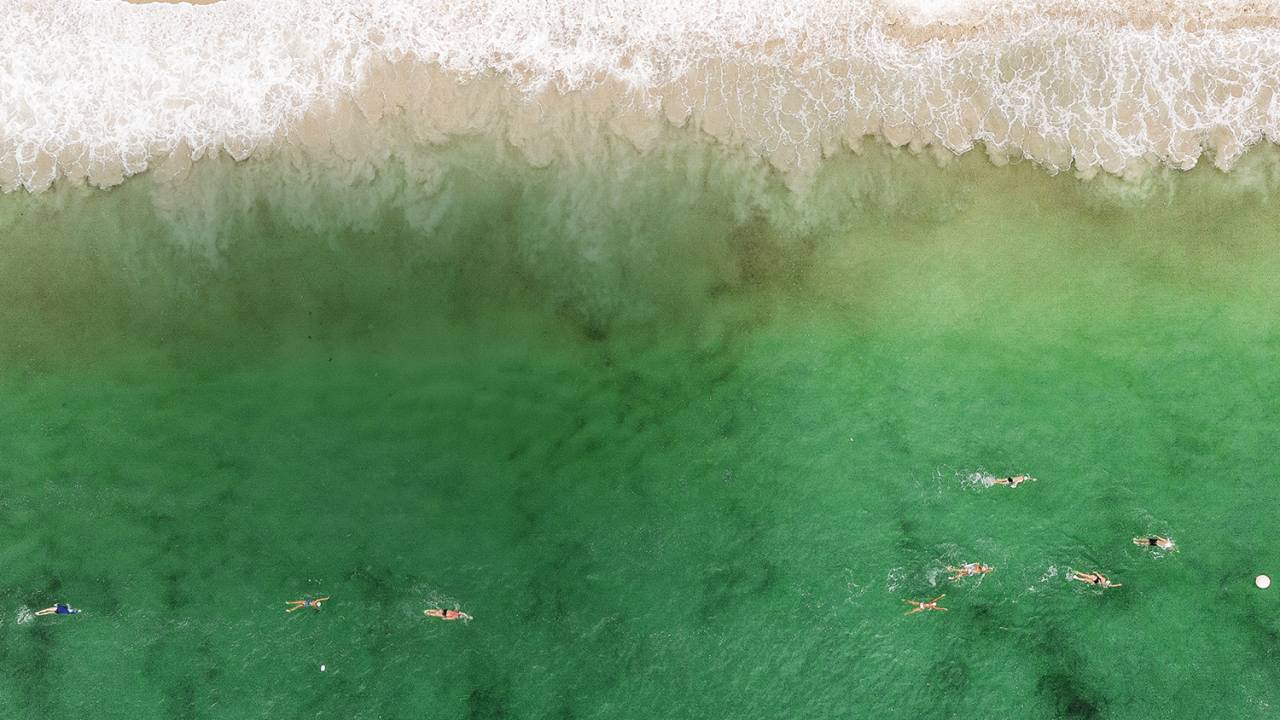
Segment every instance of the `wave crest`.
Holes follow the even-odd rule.
[[[496,128],[535,164],[554,162],[586,134],[618,135],[644,151],[668,125],[691,127],[715,141],[765,159],[791,176],[804,177],[826,155],[859,147],[868,135],[896,145],[963,153],[981,144],[996,162],[1027,157],[1051,170],[1122,173],[1154,164],[1190,169],[1206,151],[1225,170],[1253,143],[1280,139],[1280,12],[1275,4],[1040,2],[951,3],[940,8],[883,0],[801,3],[778,0],[732,0],[716,3],[554,0],[528,5],[489,0],[372,0],[355,7],[341,0],[224,1],[211,6],[135,5],[78,0],[54,7],[26,0],[0,16],[0,188],[39,190],[61,177],[108,187],[167,158],[178,166],[222,151],[239,160],[284,145],[310,145],[339,152],[369,149],[355,139],[388,115],[403,116],[425,143]]]

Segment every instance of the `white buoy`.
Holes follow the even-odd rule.
[[[1269,588],[1271,581],[1270,577],[1262,573],[1255,578],[1255,585],[1260,589],[1265,589]]]
[[[326,667],[323,663],[320,667],[320,671],[323,672],[326,670]]]

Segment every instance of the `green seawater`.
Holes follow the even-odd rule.
[[[810,188],[793,191],[753,164],[687,142],[639,159],[628,148],[598,148],[594,161],[532,169],[479,141],[395,156],[361,169],[295,158],[199,163],[190,177],[168,183],[144,174],[111,191],[68,188],[0,200],[0,718],[1272,718],[1280,709],[1280,594],[1252,587],[1255,573],[1280,574],[1275,527],[1280,498],[1280,211],[1270,194],[1209,170],[1156,179],[1146,192],[967,157],[947,165],[886,150],[829,162]],[[1065,580],[1068,569],[1100,570],[1124,586],[1104,592]],[[997,567],[985,578],[949,583],[943,567],[977,560]],[[1179,552],[1155,555],[1129,542],[1147,532],[1172,535]],[[949,612],[904,616],[904,601],[944,594]],[[973,482],[981,472],[1037,476],[1016,490]],[[463,608],[475,621],[445,624],[422,616],[430,605]],[[286,600],[328,594],[322,612],[284,613]],[[75,617],[30,617],[57,600],[84,609]]]

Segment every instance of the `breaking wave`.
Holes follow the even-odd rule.
[[[772,164],[792,181],[807,178],[825,155],[859,150],[867,138],[946,156],[982,146],[996,163],[1028,158],[1054,172],[1127,174],[1155,165],[1189,169],[1207,152],[1219,168],[1229,169],[1251,144],[1280,138],[1280,13],[1275,3],[1109,2],[955,2],[932,7],[879,0],[797,3],[780,0],[675,1],[547,0],[535,3],[374,0],[356,5],[340,0],[223,1],[208,6],[16,0],[0,19],[0,188],[39,191],[60,178],[106,187],[152,167],[180,175],[191,161],[225,152],[238,160],[292,145],[345,156],[377,150],[377,126],[394,117],[421,143],[442,143],[461,135],[496,133],[540,167],[604,138],[620,138],[644,152],[675,126]]]

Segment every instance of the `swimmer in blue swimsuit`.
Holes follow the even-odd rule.
[[[328,596],[317,598],[308,598],[301,600],[287,601],[287,605],[291,606],[285,611],[290,613],[305,608],[312,608],[318,611],[321,609],[321,603],[328,600]]]
[[[80,609],[75,609],[66,604],[58,603],[54,606],[40,610],[34,613],[35,616],[55,615],[69,615],[81,613]]]

